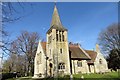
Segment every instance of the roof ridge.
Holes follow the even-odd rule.
[[[92,58],[87,54],[85,50],[83,50],[79,45],[79,47],[85,54],[90,60]]]

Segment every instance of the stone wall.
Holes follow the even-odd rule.
[[[45,77],[46,65],[46,58],[45,60],[46,57],[41,45],[41,42],[39,42],[36,54],[35,58],[34,69],[34,78]]]
[[[49,57],[48,62],[48,66],[47,67],[48,71],[48,75],[50,75],[49,70],[50,72],[50,69],[49,64],[52,63],[53,65],[52,69],[51,67],[52,71],[52,77],[53,75],[56,76],[58,69],[57,70],[59,63],[64,63],[65,65],[65,69],[63,70],[64,72],[64,74],[70,74],[70,69],[69,54],[68,44],[67,35],[67,31],[64,31],[63,36],[64,34],[64,41],[60,41],[60,37],[59,36],[58,38],[58,42],[56,39],[56,33],[58,33],[58,37],[59,35],[60,34],[62,33],[59,31],[56,32],[56,29],[52,29],[51,33],[47,34],[47,56]],[[49,38],[51,35],[51,41],[49,40],[50,38]]]
[[[106,59],[105,59],[101,53],[98,53],[97,57],[96,58],[94,63],[95,67],[95,72],[98,73],[103,72],[107,72],[108,71],[108,67]]]
[[[82,73],[89,73],[88,64],[87,66],[87,61],[85,60],[81,60],[82,64],[82,66],[78,66],[78,60],[72,60],[72,70],[73,74]]]

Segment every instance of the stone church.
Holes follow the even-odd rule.
[[[80,45],[78,44],[68,43],[68,36],[67,34],[68,30],[62,25],[58,12],[56,5],[55,4],[54,8],[51,25],[50,24],[50,29],[48,30],[46,34],[47,36],[47,40],[48,41],[44,42],[39,41],[37,50],[35,58],[34,69],[34,78],[39,78],[39,77],[43,78],[48,76],[55,77],[59,76],[60,75],[67,75],[81,73],[93,73],[106,72],[108,69],[107,63],[105,59],[101,53],[99,49],[99,47],[97,43],[96,46],[96,50],[86,50],[82,49]]]

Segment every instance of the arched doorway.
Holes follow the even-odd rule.
[[[52,68],[53,66],[51,62],[49,65],[50,68],[49,73],[51,77],[52,75]]]

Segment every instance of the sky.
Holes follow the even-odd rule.
[[[57,2],[56,4],[61,21],[64,27],[68,29],[68,40],[69,42],[80,43],[82,47],[82,48],[91,50],[95,48],[95,44],[97,43],[98,36],[100,32],[106,28],[108,26],[114,23],[117,23],[118,21],[118,3],[114,2]],[[46,33],[49,28],[51,23],[54,6],[54,3],[52,2],[35,2],[29,3],[25,2],[27,3],[22,3],[22,7],[24,7],[25,8],[21,8],[21,7],[18,3],[14,3],[13,5],[17,11],[17,14],[14,14],[14,16],[22,16],[22,18],[21,19],[17,21],[12,23],[6,24],[8,26],[4,29],[10,33],[10,39],[13,40],[18,36],[19,36],[21,31],[38,32],[41,37],[41,39],[45,39],[46,41]]]

